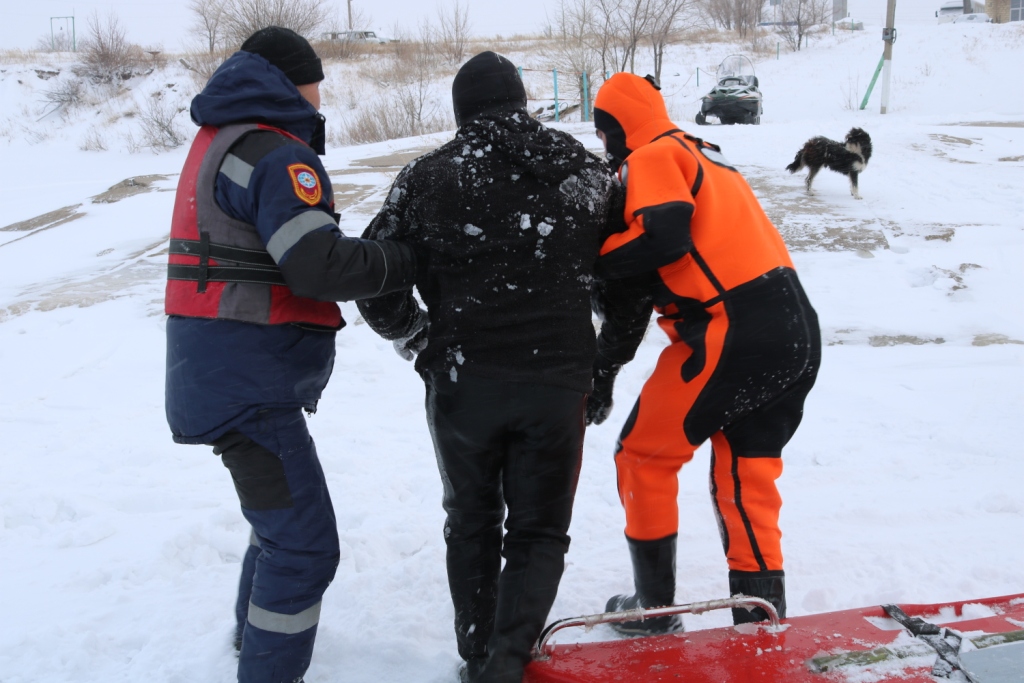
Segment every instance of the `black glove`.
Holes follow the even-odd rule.
[[[404,360],[411,361],[421,352],[425,349],[428,343],[429,321],[427,314],[423,309],[419,309],[417,316],[407,336],[394,340],[393,345],[396,351]]]
[[[585,413],[586,425],[599,425],[605,421],[609,415],[613,406],[613,388],[615,379],[622,366],[621,364],[614,364],[599,354],[595,361],[593,371],[593,389],[587,398]]]

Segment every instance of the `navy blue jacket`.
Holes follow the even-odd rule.
[[[231,150],[242,162],[252,161],[251,173],[218,173],[214,197],[222,210],[230,216],[253,225],[278,264],[290,289],[297,295],[325,301],[349,300],[409,287],[415,278],[415,261],[410,247],[343,237],[334,220],[329,179],[315,151],[273,132],[254,132],[241,139]],[[301,407],[314,411],[332,370],[335,351],[335,332],[290,325],[259,325],[241,322],[170,316],[167,322],[166,414],[175,442],[208,444],[261,409],[269,407]],[[282,72],[258,55],[238,51],[218,68],[203,91],[192,101],[191,114],[195,124],[215,126],[252,122],[269,124],[315,145],[323,130],[323,119]],[[321,202],[312,207],[298,196],[287,169],[292,164],[304,164],[314,171],[323,187]]]

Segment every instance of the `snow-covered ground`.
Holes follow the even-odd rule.
[[[744,172],[793,247],[794,260],[821,319],[826,346],[819,383],[810,396],[804,423],[785,453],[783,528],[791,616],[889,602],[940,602],[1024,592],[1024,465],[1019,436],[1024,394],[1024,92],[1018,87],[1023,25],[936,25],[923,20],[901,29],[895,51],[890,113],[880,116],[878,87],[866,111],[856,109],[881,53],[882,11],[861,12],[867,31],[820,37],[801,53],[763,54],[756,65],[766,103],[762,126],[696,127],[691,120],[708,82],[694,83],[694,66],[711,69],[737,45],[676,47],[666,62],[664,91],[679,125],[718,144]],[[0,64],[0,119],[13,133],[0,140],[0,518],[0,682],[9,683],[101,682],[208,683],[233,681],[235,662],[230,645],[235,584],[248,535],[228,474],[208,448],[173,445],[163,417],[164,249],[176,179],[186,152],[128,154],[107,126],[109,152],[78,149],[93,122],[85,115],[41,122],[33,68]],[[422,384],[410,367],[361,323],[354,305],[344,304],[349,326],[338,336],[338,360],[319,412],[310,421],[337,509],[343,559],[326,599],[309,682],[451,682],[457,661],[443,561],[441,490],[422,410]],[[653,326],[636,359],[620,376],[612,419],[588,432],[567,569],[551,618],[598,612],[607,597],[632,586],[611,457],[618,430],[665,340]],[[681,474],[677,601],[709,599],[727,595],[726,569],[707,491],[707,448]],[[401,164],[450,135],[328,150],[326,161],[344,207],[342,228],[357,235],[379,206]],[[851,198],[845,177],[823,170],[810,198],[784,168],[807,137],[822,134],[839,140],[855,124],[871,133],[875,153],[861,180],[862,202]],[[133,96],[185,77],[171,67],[151,77]],[[727,612],[687,618],[690,629],[725,625]],[[595,150],[599,144],[588,125],[562,124]],[[567,632],[559,640],[610,637],[599,628],[588,634]]]

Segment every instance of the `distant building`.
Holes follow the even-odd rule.
[[[848,11],[847,0],[833,0],[832,22],[836,22],[847,17],[848,15]]]
[[[1024,21],[1024,0],[987,0],[985,10],[995,23],[1002,23],[1018,21]]]

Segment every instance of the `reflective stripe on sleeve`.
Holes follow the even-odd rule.
[[[320,228],[335,225],[333,218],[328,214],[319,210],[312,210],[303,212],[285,223],[274,233],[267,246],[267,250],[277,263],[279,262],[285,253],[307,234]]]
[[[248,188],[249,181],[254,169],[254,167],[233,154],[227,154],[224,159],[219,170],[234,183],[244,188]]]
[[[276,613],[261,608],[250,602],[247,619],[248,623],[255,627],[265,631],[290,635],[301,633],[317,625],[319,620],[322,601],[295,615]]]

